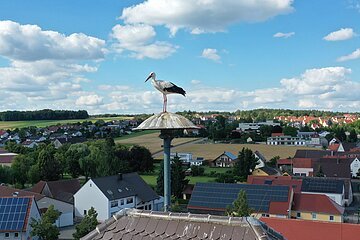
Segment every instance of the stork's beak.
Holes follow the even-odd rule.
[[[145,81],[146,82],[153,76],[151,75],[149,75]]]

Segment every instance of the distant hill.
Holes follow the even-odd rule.
[[[16,121],[39,120],[57,120],[78,119],[85,119],[89,118],[89,113],[85,110],[71,111],[73,110],[60,110],[42,109],[44,110],[26,111],[10,111],[0,112],[0,121]]]

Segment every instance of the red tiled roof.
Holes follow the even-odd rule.
[[[341,240],[358,239],[360,235],[360,225],[355,224],[341,223],[334,223],[315,221],[304,220],[290,219],[272,218],[268,218],[262,217],[260,220],[283,235],[286,239],[291,240],[317,240],[321,239],[332,240]]]
[[[340,145],[341,144],[331,144],[333,145],[329,145],[328,149],[329,147],[329,150],[334,151],[338,151],[338,149]]]
[[[312,164],[313,162],[311,158],[294,158],[293,161],[293,167],[296,168],[312,168]]]
[[[12,163],[14,158],[16,155],[0,155],[0,163]]]
[[[345,209],[337,204],[327,196],[322,194],[313,194],[295,193],[294,196],[294,201],[293,210],[295,211],[308,212],[325,213],[327,214],[342,215]]]
[[[292,163],[292,159],[288,158],[284,159],[281,159],[277,160],[277,164],[278,166],[281,165],[291,165]]]
[[[289,202],[270,202],[269,209],[268,213],[271,214],[276,214],[287,215],[288,213],[289,208],[290,204]],[[290,199],[289,197],[288,199]]]
[[[39,181],[39,182],[35,184],[32,188],[31,188],[28,190],[32,192],[39,193],[39,195],[42,191],[46,183],[45,181]]]
[[[0,197],[12,197],[13,195],[13,193],[18,192],[18,196],[21,197],[30,197],[34,196],[35,200],[37,201],[42,198],[45,197],[44,195],[32,192],[22,190],[14,188],[13,188],[6,186],[0,186]]]
[[[293,188],[294,192],[299,192],[301,191],[302,179],[292,179],[292,177],[290,176],[255,176],[249,175],[247,181],[248,184],[265,184],[265,181],[270,181],[271,179],[271,185],[286,186]]]

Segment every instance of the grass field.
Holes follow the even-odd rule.
[[[143,133],[147,131],[137,133],[126,136],[127,138],[122,137],[117,139],[116,138],[116,143],[119,143],[129,145],[138,145],[143,146],[149,149],[151,153],[154,153],[162,150],[162,148],[163,140],[159,138],[160,131],[154,131],[148,134],[140,134]],[[197,138],[176,138],[172,141],[172,145],[176,145],[185,143],[193,141],[199,139]],[[139,134],[139,135],[136,136],[135,134]]]
[[[106,117],[104,118],[99,117],[95,118],[81,119],[59,120],[43,120],[23,121],[0,121],[0,129],[10,129],[27,127],[32,126],[41,127],[45,127],[53,125],[61,124],[74,123],[86,121],[90,121],[94,122],[98,120],[110,121],[113,120],[120,120],[131,119],[131,117]]]

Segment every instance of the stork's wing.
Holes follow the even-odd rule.
[[[174,86],[176,86],[176,85],[170,82],[166,81],[160,81],[159,79],[160,84],[163,90],[164,88],[164,90],[170,88]]]
[[[186,92],[186,91],[181,88],[170,82],[166,82],[168,83],[168,87],[165,87],[164,90],[165,91],[172,93],[177,93],[182,95],[185,96]]]

